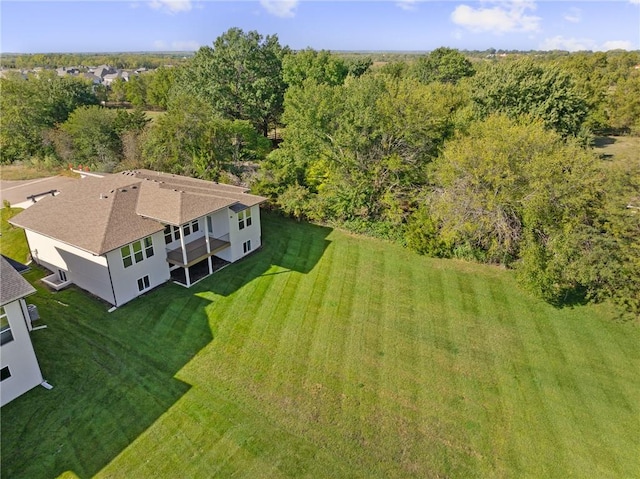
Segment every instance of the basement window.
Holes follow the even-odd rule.
[[[142,278],[138,279],[137,281],[139,292],[141,292],[145,290],[150,288],[150,283],[149,276],[147,275]]]
[[[8,365],[0,370],[0,381],[3,381],[11,377],[11,375]]]

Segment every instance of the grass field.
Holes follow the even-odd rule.
[[[23,209],[19,208],[0,208],[0,251],[7,256],[21,262],[27,262],[29,251],[26,241],[24,230],[15,227],[8,223],[9,219],[19,213]]]
[[[640,166],[640,137],[628,136],[608,136],[606,137],[597,137],[595,141],[595,151],[605,160],[613,164],[620,164],[628,166]]]
[[[636,322],[616,322],[607,307],[580,306],[556,310],[518,289],[509,271],[461,262],[428,259],[387,243],[268,215],[263,222],[264,249],[189,289],[167,284],[109,315],[106,306],[72,288],[55,294],[41,289],[33,297],[48,328],[31,333],[44,375],[55,389],[38,388],[2,408],[2,478],[92,477],[111,478],[155,478],[244,477],[248,478],[539,477],[640,477],[640,328]],[[43,273],[34,269],[28,279],[35,280]]]

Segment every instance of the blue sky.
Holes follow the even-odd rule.
[[[209,0],[146,0],[22,1],[1,0],[0,5],[0,51],[6,53],[153,51],[190,51],[212,43],[216,37],[231,27],[257,31],[262,34],[277,34],[281,44],[297,49],[308,47],[335,50],[376,50],[427,51],[441,46],[468,49],[577,50],[640,49],[640,0],[577,1],[521,0],[455,0],[443,1],[421,0],[338,1],[284,0],[227,1]]]

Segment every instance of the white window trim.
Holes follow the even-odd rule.
[[[146,291],[150,289],[150,280],[149,275],[146,275],[141,278],[137,279],[137,283],[139,293]],[[142,289],[141,287],[142,284]]]
[[[10,337],[10,339],[0,341],[2,345],[13,341],[14,338],[5,308],[0,306],[0,320],[4,318],[6,322],[6,326],[2,327],[0,326],[2,328],[0,331],[0,337]],[[4,333],[8,332],[8,334]]]
[[[144,260],[154,256],[155,252],[152,236],[148,236],[136,241],[135,241],[120,248],[120,251],[123,263],[125,269],[136,264],[144,261]],[[134,247],[136,244],[140,246],[140,248],[137,252]],[[127,258],[132,262],[128,266],[125,261]],[[138,253],[141,257],[141,259],[135,258]],[[149,240],[150,246],[146,245],[146,240]],[[128,254],[125,254],[124,250],[127,250]],[[151,254],[148,254],[150,250]]]

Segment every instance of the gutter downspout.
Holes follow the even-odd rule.
[[[118,307],[117,300],[114,287],[111,273],[110,268],[108,256],[104,255],[107,263],[107,268],[111,287],[114,300],[114,307]]]

